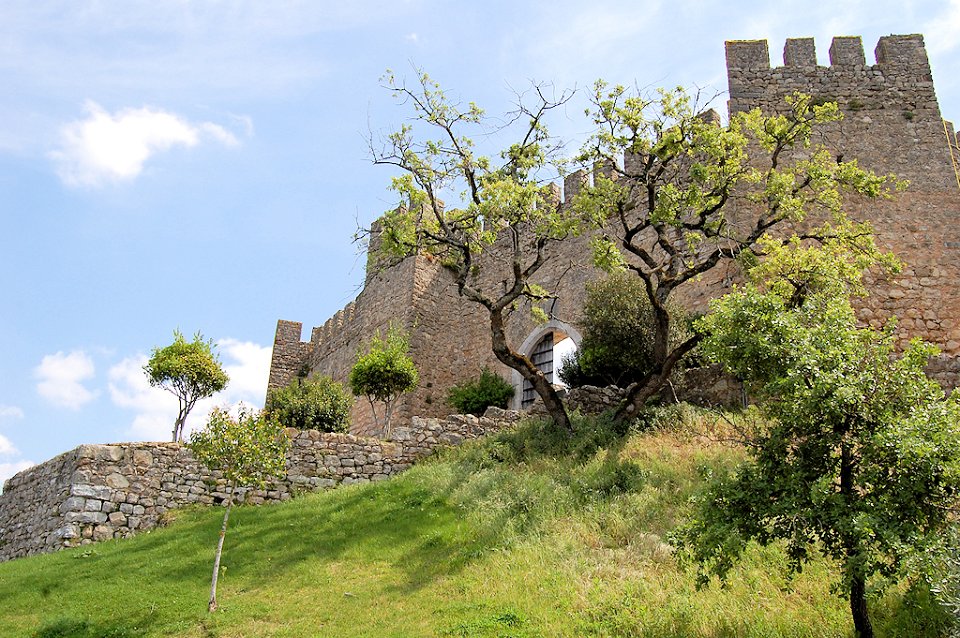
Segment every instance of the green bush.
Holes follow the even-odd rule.
[[[268,394],[265,409],[268,414],[276,418],[283,426],[301,429],[315,429],[327,432],[346,432],[349,426],[349,418],[352,400],[342,385],[326,376],[304,379],[298,379],[286,387],[274,390]]]
[[[580,346],[573,356],[565,358],[558,373],[562,381],[571,387],[590,385],[601,387],[611,385],[625,387],[644,378],[654,368],[653,347],[656,329],[653,312],[642,281],[629,273],[618,273],[588,285],[581,324],[583,337]],[[670,339],[671,345],[683,341],[689,333],[689,327],[682,313],[674,311]]]
[[[482,415],[488,407],[492,406],[502,408],[506,408],[514,393],[514,387],[499,375],[484,367],[478,377],[456,385],[449,391],[447,401],[452,406],[460,413],[465,414]]]

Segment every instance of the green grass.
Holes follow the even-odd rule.
[[[446,452],[393,480],[305,496],[284,504],[236,509],[226,539],[219,593],[220,611],[205,613],[214,547],[222,510],[184,510],[170,526],[133,538],[0,564],[0,636],[128,638],[136,636],[247,637],[449,636],[468,637],[641,636],[655,638],[691,636],[819,637],[852,635],[846,603],[829,591],[838,571],[829,561],[816,561],[791,581],[784,577],[785,556],[777,548],[754,549],[723,589],[717,583],[698,592],[693,573],[675,564],[666,537],[688,514],[688,502],[706,473],[738,462],[739,452],[690,434],[710,426],[702,417],[675,409],[650,420],[645,433],[622,433],[601,422],[580,422],[581,434],[572,441],[536,424]],[[945,620],[923,589],[900,584],[870,603],[879,636],[941,636]]]

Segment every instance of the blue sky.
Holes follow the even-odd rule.
[[[170,342],[175,328],[213,338],[233,382],[225,392],[198,408],[188,425],[202,425],[204,412],[216,404],[262,403],[275,323],[281,317],[317,326],[356,295],[364,264],[350,236],[392,205],[388,169],[370,164],[365,134],[398,128],[408,115],[377,82],[387,67],[410,78],[413,63],[425,69],[452,93],[499,115],[509,110],[514,93],[534,80],[583,89],[599,78],[646,86],[697,85],[712,93],[726,91],[723,40],[767,38],[776,65],[786,37],[815,36],[821,65],[834,35],[863,35],[869,63],[878,37],[892,33],[924,33],[944,117],[960,119],[960,1],[706,2],[672,1],[439,2],[430,0],[329,2],[62,1],[8,0],[0,4],[0,287],[0,479],[83,443],[167,439],[176,412],[176,399],[146,385],[141,368],[151,348]],[[586,134],[583,92],[550,122],[551,130],[579,141]]]

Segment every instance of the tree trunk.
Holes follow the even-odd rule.
[[[862,574],[857,574],[851,578],[850,591],[850,607],[854,622],[855,630],[858,638],[873,638],[874,634],[871,622],[869,618],[867,605],[865,579]]]
[[[377,415],[374,398],[370,395],[367,396],[370,405],[374,423],[375,426],[380,428],[382,434],[384,437],[385,426],[381,422]]]
[[[391,431],[391,424],[393,403],[396,401],[396,397],[386,400],[385,402],[384,413],[384,438],[389,438]]]
[[[873,630],[868,614],[866,595],[866,577],[860,566],[858,543],[849,531],[844,541],[846,548],[846,569],[850,575],[850,608],[858,638],[874,638]],[[855,461],[852,446],[844,440],[841,444],[841,453],[839,475],[839,485],[840,493],[852,506],[852,499],[856,498],[854,487],[854,481]]]
[[[507,342],[501,309],[491,308],[490,313],[490,319],[492,343],[492,348],[497,359],[512,369],[516,370],[526,380],[531,383],[534,389],[543,401],[545,409],[556,425],[562,428],[569,434],[573,434],[573,428],[565,407],[558,393],[540,370],[536,368],[528,358],[512,350]]]
[[[174,443],[181,442],[183,425],[185,420],[186,415],[181,411],[178,415],[173,428],[172,440]]]
[[[658,359],[659,363],[654,371],[649,374],[646,378],[630,387],[624,400],[617,409],[614,418],[619,421],[635,418],[645,406],[646,402],[658,393],[667,383],[677,363],[697,345],[702,337],[699,335],[695,335],[675,348],[662,360]],[[655,347],[655,353],[660,349]],[[660,339],[659,334],[656,339]]]
[[[234,496],[235,484],[230,484],[230,491],[216,549],[208,608],[208,612],[214,612],[217,608],[216,593],[223,545]]]

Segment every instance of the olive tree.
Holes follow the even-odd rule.
[[[751,271],[749,283],[713,303],[712,312],[700,321],[703,353],[745,381],[763,419],[738,432],[750,458],[730,475],[718,478],[702,498],[692,523],[678,536],[683,554],[699,563],[702,583],[714,574],[724,577],[752,539],[762,544],[784,541],[791,569],[798,572],[812,554],[821,553],[836,560],[843,569],[838,589],[846,593],[858,637],[873,637],[867,602],[867,584],[872,575],[894,576],[911,554],[923,553],[938,546],[960,496],[960,394],[946,399],[939,385],[924,375],[924,367],[936,348],[916,340],[898,353],[890,326],[883,331],[860,326],[850,302],[851,293],[862,292],[861,269],[879,257],[863,229],[852,225],[835,230],[823,246],[806,246],[796,238],[786,243],[767,239],[760,244],[768,257]]]
[[[209,613],[217,609],[216,593],[223,545],[231,510],[238,486],[264,488],[269,479],[283,477],[285,472],[285,453],[290,443],[278,421],[258,412],[241,411],[236,419],[225,410],[215,409],[211,413],[205,428],[192,433],[188,446],[197,460],[210,469],[221,472],[226,481],[228,497],[216,548],[208,607]]]
[[[671,341],[676,320],[672,301],[678,288],[699,278],[722,262],[738,258],[771,229],[786,222],[799,223],[811,212],[842,221],[844,193],[873,198],[887,196],[895,182],[892,176],[878,176],[860,168],[855,160],[844,160],[816,142],[822,126],[842,118],[836,103],[817,104],[810,96],[797,94],[787,100],[787,113],[765,116],[758,110],[733,114],[724,126],[712,111],[702,112],[696,98],[679,88],[648,97],[600,81],[595,84],[589,114],[597,130],[583,149],[579,160],[597,167],[592,183],[581,189],[573,206],[599,230],[594,242],[596,264],[609,270],[629,270],[639,278],[652,310],[654,328],[649,372],[628,388],[628,397],[618,412],[621,418],[634,413],[666,383],[674,366],[702,340],[702,333],[691,333],[684,339]]]
[[[407,124],[387,138],[381,149],[371,145],[374,163],[399,168],[400,175],[392,179],[392,189],[400,196],[400,205],[382,216],[380,249],[386,257],[401,258],[415,253],[436,256],[460,295],[483,308],[487,313],[493,353],[497,359],[531,383],[554,422],[568,431],[572,429],[562,401],[547,377],[508,340],[507,325],[511,314],[525,308],[546,319],[538,303],[553,296],[536,276],[550,257],[548,247],[578,231],[579,221],[542,182],[545,171],[556,176],[557,147],[551,139],[543,122],[548,113],[570,99],[568,92],[553,98],[542,85],[533,87],[532,107],[521,102],[511,121],[517,139],[494,158],[477,153],[472,137],[488,133],[492,124],[476,104],[461,105],[453,102],[427,74],[418,71],[417,85],[409,87],[388,73],[385,86],[414,111],[414,125]],[[491,249],[498,240],[504,251],[491,259]]]
[[[409,354],[409,336],[397,326],[391,326],[384,339],[378,334],[374,336],[366,353],[360,352],[349,376],[349,383],[354,396],[367,396],[375,422],[381,426],[384,436],[389,436],[394,405],[401,395],[414,389],[418,382],[418,372]],[[375,402],[381,402],[384,406],[382,417],[378,419]]]
[[[210,396],[226,387],[229,377],[224,371],[214,350],[213,340],[204,340],[199,331],[189,343],[179,331],[174,331],[174,342],[164,348],[155,348],[144,370],[151,386],[159,387],[175,395],[180,403],[172,434],[173,443],[182,440],[184,426],[187,416],[199,400]]]

